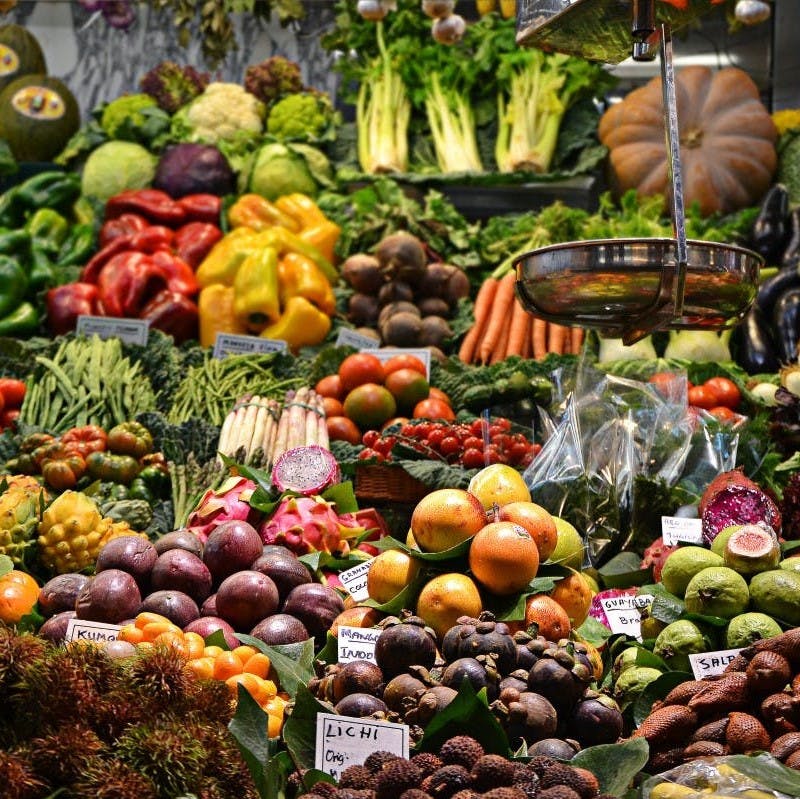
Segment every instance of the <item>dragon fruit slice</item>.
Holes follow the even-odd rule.
[[[308,496],[320,493],[330,486],[340,481],[341,475],[337,461],[329,449],[316,445],[293,448],[282,453],[272,468],[272,482],[281,492],[292,491]]]
[[[770,497],[757,486],[752,487],[742,483],[731,483],[714,494],[705,504],[702,516],[702,530],[704,539],[709,545],[724,528],[734,525],[765,523],[779,535],[781,528],[781,515],[779,509]]]
[[[654,539],[650,545],[644,551],[641,563],[641,568],[645,568],[652,567],[652,573],[654,582],[660,582],[663,566],[670,554],[678,549],[680,545],[666,545],[660,535],[658,538]]]
[[[606,589],[601,591],[594,595],[591,602],[588,615],[610,628],[610,625],[603,602],[603,600],[614,599],[622,597],[636,597],[638,588],[628,588],[624,589]]]
[[[229,478],[216,490],[210,489],[206,491],[188,518],[186,527],[205,543],[210,533],[219,525],[230,520],[241,520],[256,525],[259,513],[249,505],[249,500],[256,488],[255,483],[243,477],[235,476]]]
[[[698,515],[702,518],[707,505],[716,495],[716,494],[732,485],[740,485],[755,490],[760,490],[757,484],[745,476],[741,468],[737,468],[722,473],[716,476],[708,485],[703,492],[698,505]]]

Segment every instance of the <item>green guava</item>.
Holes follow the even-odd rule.
[[[623,650],[613,661],[612,672],[616,680],[621,674],[628,669],[635,667],[639,649],[636,647],[630,647]]]
[[[800,557],[795,556],[786,558],[778,564],[779,568],[784,570],[791,571],[800,572]]]
[[[613,693],[614,698],[621,706],[633,701],[642,694],[646,687],[661,676],[662,672],[655,668],[649,667],[635,666],[625,670],[615,683]]]
[[[782,630],[780,626],[775,620],[763,613],[757,612],[750,612],[739,615],[731,620],[726,630],[725,645],[729,649],[746,647],[761,639],[771,638],[781,634]]]
[[[783,569],[777,569],[756,574],[750,581],[750,594],[754,608],[773,618],[779,619],[794,626],[800,625],[800,572]]]
[[[722,557],[728,540],[733,533],[740,529],[744,525],[738,524],[734,525],[731,525],[722,529],[713,540],[710,546],[711,551]]]
[[[671,593],[682,598],[691,579],[700,571],[709,567],[723,565],[723,560],[721,556],[712,552],[708,549],[698,546],[685,546],[678,549],[668,556],[662,569],[661,581],[665,588]]]
[[[682,619],[667,625],[656,639],[653,652],[664,660],[672,669],[684,671],[691,671],[688,654],[707,652],[711,647],[711,643],[698,626],[690,620]]]
[[[687,612],[730,619],[746,611],[750,601],[750,596],[747,583],[742,576],[732,569],[724,566],[716,566],[703,569],[690,580],[684,597]],[[800,583],[800,574],[797,579]]]

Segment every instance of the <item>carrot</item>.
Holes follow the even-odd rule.
[[[487,322],[486,330],[479,351],[479,360],[484,363],[489,361],[491,354],[495,351],[502,332],[504,323],[510,313],[514,297],[515,281],[516,277],[514,272],[510,271],[503,276],[499,282]]]
[[[531,314],[526,314],[526,323],[521,356],[526,359],[530,359],[532,352],[532,328],[533,318]]]
[[[524,338],[528,330],[527,323],[528,315],[518,298],[514,303],[513,309],[510,320],[510,331],[507,349],[506,356],[515,355],[522,356]]]
[[[534,317],[532,324],[532,351],[534,360],[541,360],[547,355],[547,331],[548,323],[542,319]]]
[[[482,284],[476,297],[474,308],[474,314],[475,322],[462,341],[459,351],[459,357],[462,362],[469,363],[473,361],[478,343],[485,327],[494,297],[496,293],[499,281],[489,276]]]
[[[580,327],[573,327],[571,330],[571,342],[570,349],[573,354],[580,355],[582,348],[585,335],[585,330]]]
[[[547,349],[549,353],[564,354],[565,343],[567,331],[567,327],[557,324],[549,324],[548,335]]]
[[[505,318],[497,345],[490,355],[488,363],[493,364],[503,360],[507,355],[507,350],[511,328],[511,316],[509,313]]]

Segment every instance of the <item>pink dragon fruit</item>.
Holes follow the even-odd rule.
[[[341,475],[337,461],[329,449],[314,445],[293,448],[284,452],[277,460],[272,471],[272,482],[281,492],[293,491],[306,496],[319,494],[331,485],[341,480]]]
[[[209,535],[218,525],[231,520],[241,520],[256,525],[260,513],[249,505],[249,500],[256,488],[255,483],[241,476],[231,476],[216,490],[208,489],[188,517],[186,527],[205,543]]]
[[[590,616],[608,627],[610,626],[609,620],[606,613],[606,609],[603,601],[606,600],[628,597],[636,597],[638,588],[627,588],[625,589],[605,589],[595,594],[592,599],[589,611]]]
[[[324,551],[341,557],[349,554],[351,542],[370,530],[377,528],[379,533],[386,530],[385,522],[374,509],[338,515],[334,505],[319,496],[305,497],[292,497],[283,498],[269,519],[262,524],[259,531],[265,544],[280,544],[297,554],[305,554],[312,551]]]

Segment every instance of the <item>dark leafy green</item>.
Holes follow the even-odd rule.
[[[622,797],[646,764],[649,757],[649,746],[643,738],[633,738],[620,743],[593,746],[580,751],[570,762],[574,766],[587,769],[597,776],[601,793]]]
[[[313,638],[300,643],[283,645],[269,646],[253,636],[237,633],[237,638],[245,644],[255,647],[269,657],[272,665],[278,676],[281,688],[294,698],[301,687],[307,684],[314,675],[313,667],[314,653]]]
[[[300,768],[309,769],[314,767],[315,759],[316,721],[318,713],[334,712],[332,706],[324,704],[317,699],[305,685],[300,685],[297,692],[291,714],[288,717],[283,730],[283,738],[292,759]]]

